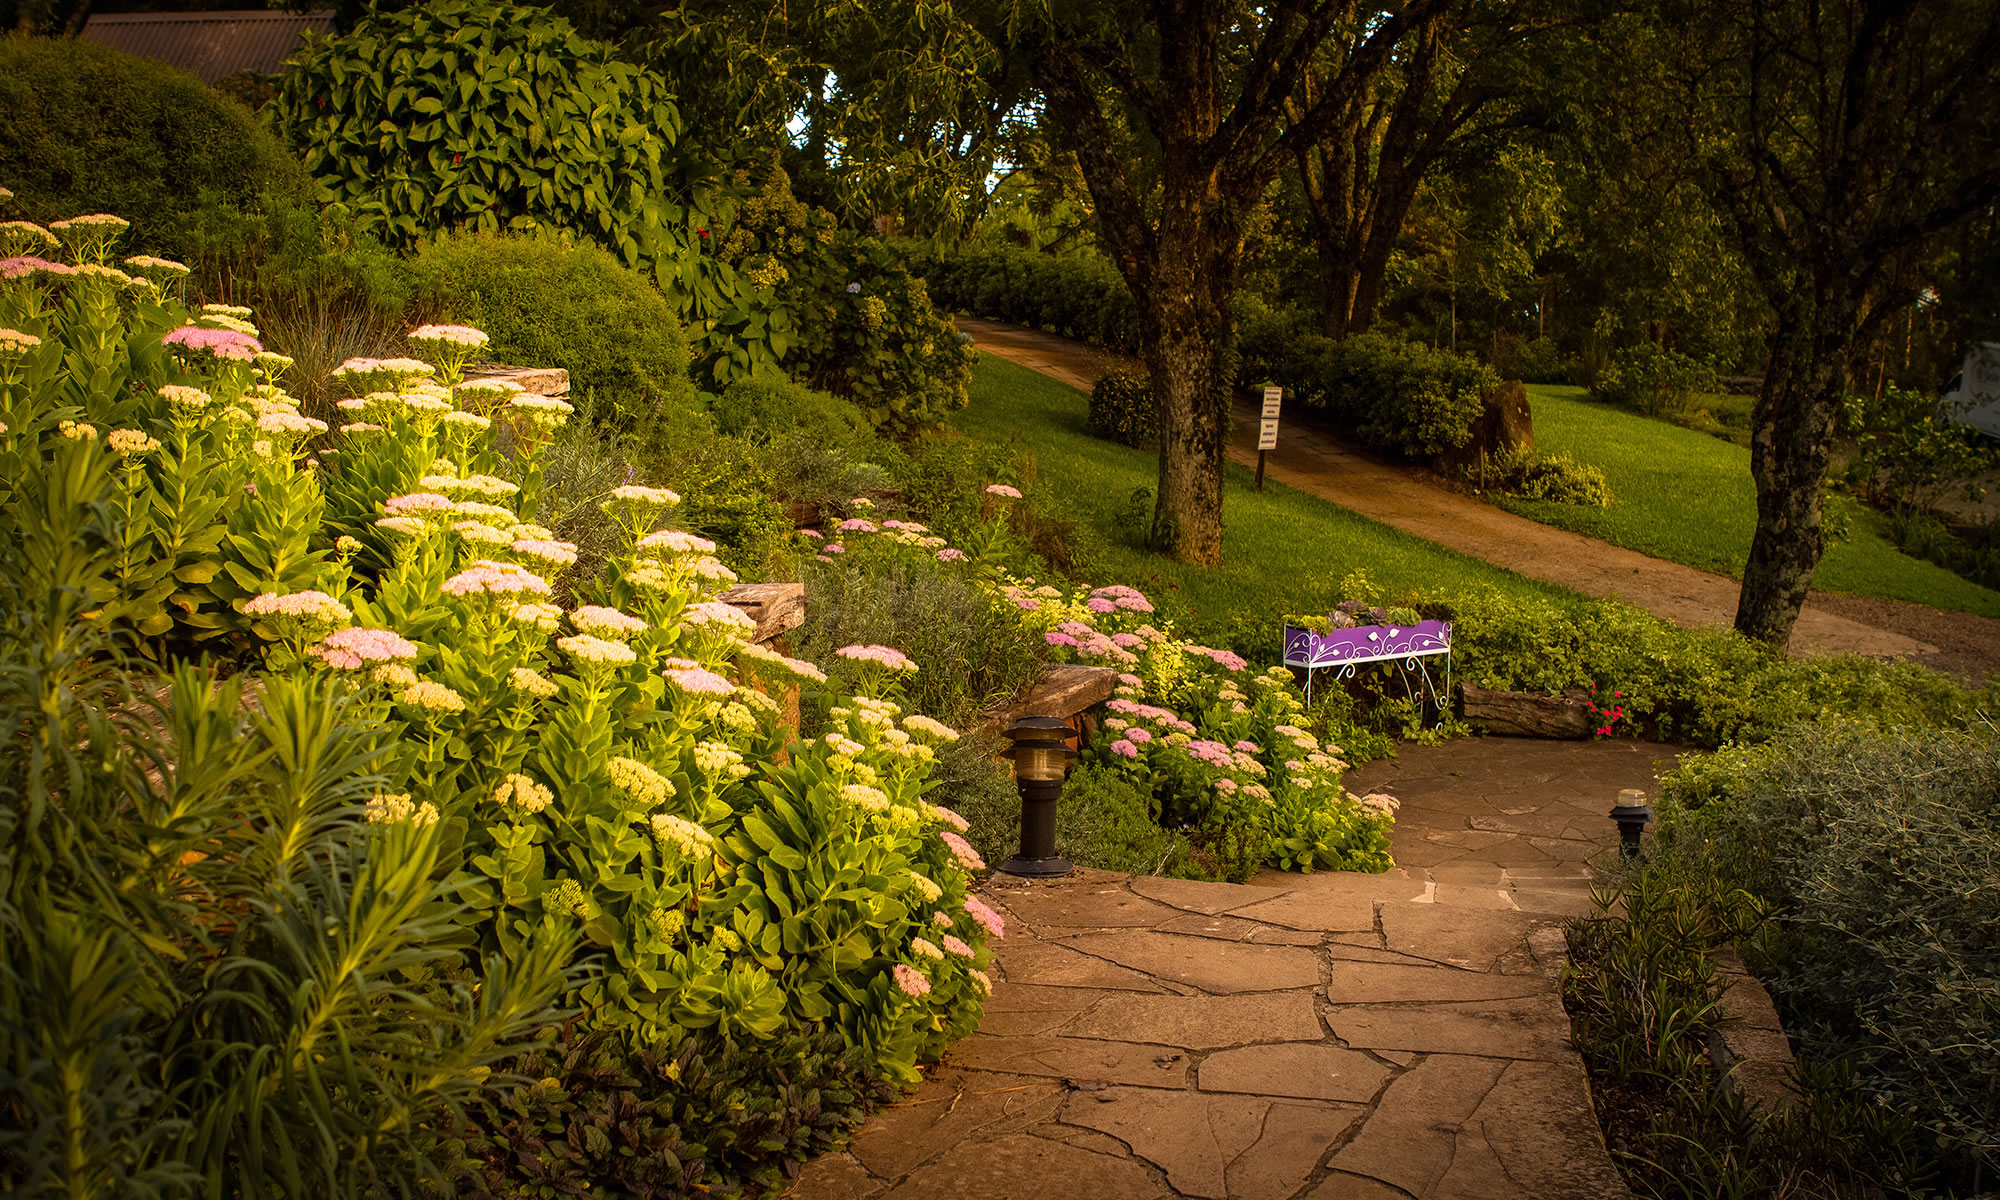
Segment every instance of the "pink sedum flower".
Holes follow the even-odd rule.
[[[342,670],[358,670],[366,666],[416,659],[419,651],[416,645],[390,631],[366,628],[347,628],[328,635],[314,651],[328,666]]]
[[[964,898],[964,911],[992,937],[998,939],[1004,939],[1004,921],[1000,914],[974,896],[969,895]]]
[[[892,971],[896,985],[903,993],[912,998],[920,998],[929,994],[931,987],[929,980],[911,965],[898,963]]]

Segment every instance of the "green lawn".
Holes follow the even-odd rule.
[[[1085,394],[1027,369],[986,354],[975,367],[970,406],[952,419],[952,426],[982,441],[1013,446],[1032,461],[1031,490],[1042,505],[1079,520],[1094,545],[1094,580],[1134,585],[1197,628],[1242,615],[1255,620],[1274,613],[1323,611],[1348,573],[1361,568],[1394,595],[1414,590],[1461,594],[1479,586],[1514,594],[1570,595],[1562,589],[1522,577],[1272,482],[1258,493],[1249,471],[1230,464],[1225,479],[1223,563],[1217,568],[1196,568],[1135,548],[1119,525],[1134,490],[1155,486],[1157,456],[1087,434]],[[1278,633],[1274,622],[1270,634],[1275,649]]]
[[[1536,449],[1543,453],[1560,453],[1603,470],[1616,499],[1605,509],[1512,499],[1502,501],[1506,508],[1543,523],[1579,532],[1651,555],[1739,578],[1754,530],[1755,496],[1746,447],[1583,399],[1580,387],[1530,386]],[[2000,618],[2000,593],[1978,586],[1935,565],[1901,554],[1886,537],[1884,516],[1844,496],[1832,496],[1827,513],[1829,527],[1846,531],[1831,541],[1813,582],[1817,589],[1908,601]]]

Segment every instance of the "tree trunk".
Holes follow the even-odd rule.
[[[1757,491],[1758,519],[1744,573],[1735,628],[1744,635],[1781,648],[1787,645],[1823,551],[1822,496],[1839,415],[1848,387],[1858,306],[1846,301],[1807,300],[1794,312],[1781,315],[1764,384],[1755,407],[1751,468]]]
[[[1234,378],[1234,328],[1229,296],[1234,284],[1238,238],[1219,228],[1220,214],[1182,211],[1182,219],[1201,220],[1205,228],[1186,232],[1186,240],[1163,240],[1163,251],[1141,305],[1142,343],[1157,408],[1160,456],[1152,539],[1155,546],[1179,561],[1214,566],[1221,558],[1223,472]]]

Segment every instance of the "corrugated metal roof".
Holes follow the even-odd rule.
[[[271,75],[284,70],[284,61],[300,47],[300,37],[307,29],[327,34],[334,27],[331,10],[301,13],[254,11],[92,14],[88,19],[80,37],[134,54],[158,59],[193,73],[209,84],[245,69]]]

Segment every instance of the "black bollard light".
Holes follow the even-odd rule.
[[[1623,789],[1618,792],[1617,801],[1609,816],[1618,826],[1621,839],[1621,855],[1627,859],[1639,856],[1643,830],[1652,818],[1646,792],[1638,789]]]
[[[1019,853],[998,867],[1000,872],[1027,877],[1050,877],[1066,875],[1073,869],[1070,863],[1055,854],[1055,836],[1058,802],[1069,762],[1076,754],[1065,743],[1071,731],[1067,723],[1052,716],[1023,717],[1003,732],[1013,745],[1002,754],[1013,761],[1015,781],[1022,798],[1021,841]]]

